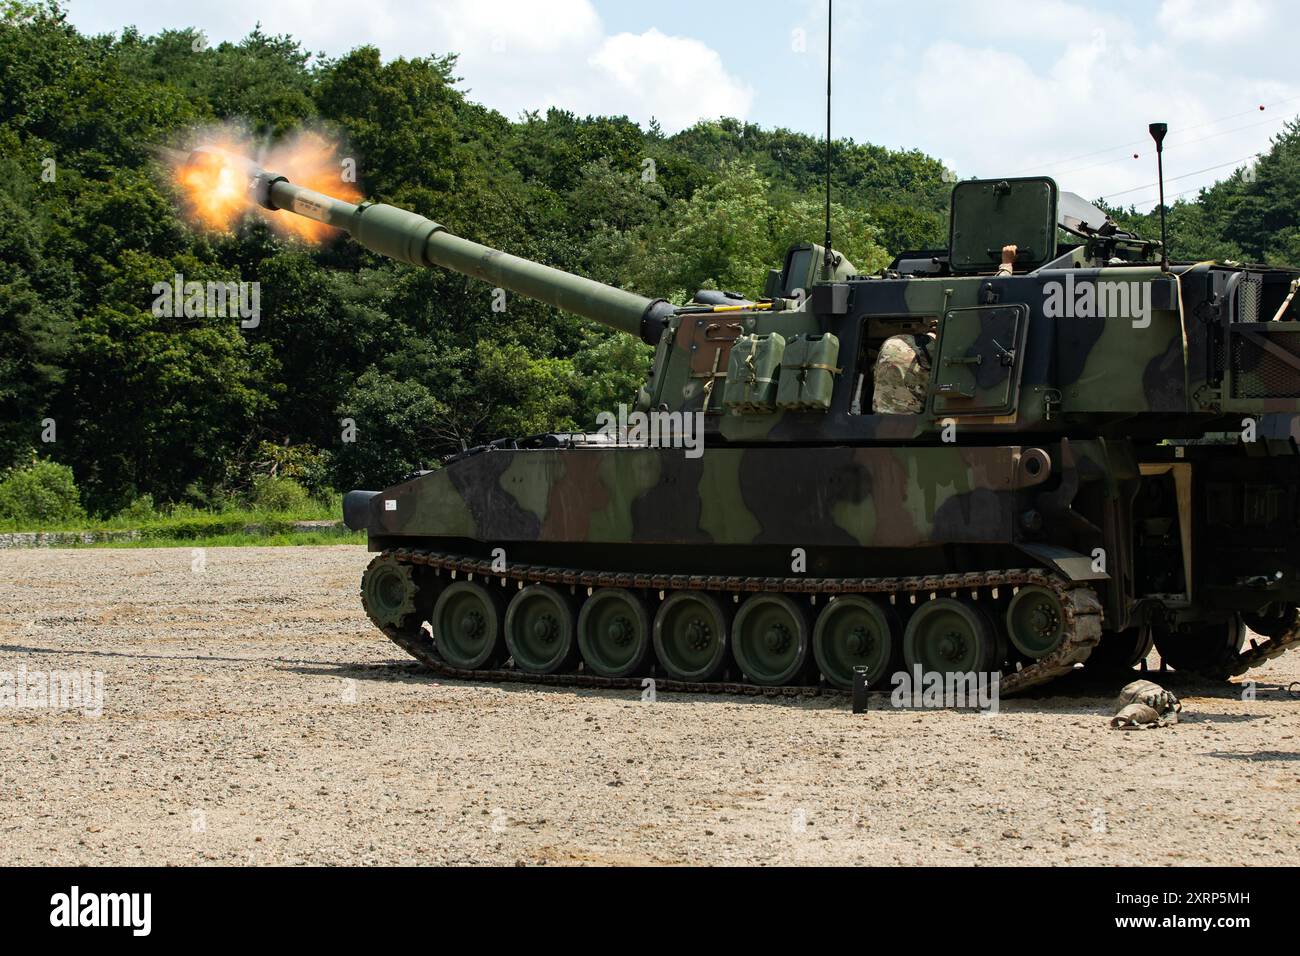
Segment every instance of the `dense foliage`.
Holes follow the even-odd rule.
[[[84,516],[71,469],[67,466],[48,461],[37,460],[12,469],[0,480],[0,521],[8,521],[47,524],[66,522]]]
[[[557,110],[510,120],[469,100],[457,87],[454,55],[386,61],[369,46],[332,60],[312,57],[295,40],[255,31],[239,43],[208,46],[192,31],[88,37],[71,27],[55,4],[0,0],[0,473],[39,457],[71,468],[87,509],[105,515],[142,501],[199,505],[268,493],[258,476],[285,478],[311,491],[384,485],[451,452],[505,435],[591,426],[597,413],[630,399],[644,376],[648,350],[636,341],[512,296],[506,313],[491,311],[491,290],[461,276],[386,262],[345,241],[305,247],[250,219],[231,234],[205,233],[186,222],[156,148],[207,124],[234,119],[268,140],[311,126],[346,142],[366,195],[429,215],[468,238],[644,293],[680,299],[698,288],[719,286],[755,295],[789,243],[820,239],[824,146],[813,137],[721,118],[669,136],[618,117],[579,117]],[[893,252],[945,243],[947,187],[940,163],[923,155],[838,140],[834,145],[836,245],[863,271],[879,269]],[[1256,181],[1224,183],[1197,204],[1179,204],[1173,221],[1181,252],[1300,259],[1298,158],[1293,130],[1260,167]],[[189,279],[258,281],[261,288],[261,325],[247,330],[230,318],[164,318],[152,313],[153,285],[178,273]]]

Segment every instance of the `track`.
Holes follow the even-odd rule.
[[[1291,626],[1277,636],[1265,638],[1262,642],[1250,638],[1247,642],[1247,647],[1225,662],[1223,670],[1229,677],[1242,675],[1249,669],[1281,655],[1291,649],[1300,646],[1300,616],[1296,616]]]
[[[682,589],[730,594],[765,592],[830,597],[839,594],[889,595],[892,604],[902,601],[914,604],[939,595],[968,595],[977,601],[992,598],[1002,589],[1036,584],[1056,591],[1066,612],[1065,636],[1060,646],[1047,656],[1002,675],[999,692],[1009,695],[1049,682],[1085,660],[1099,641],[1102,628],[1102,607],[1090,586],[1074,584],[1041,569],[1017,569],[936,576],[865,578],[769,578],[710,575],[650,575],[593,571],[540,565],[521,565],[494,571],[490,562],[442,552],[397,548],[378,555],[371,565],[385,559],[432,570],[435,574],[515,583],[520,588],[532,584],[563,585],[574,591],[602,587],[646,589],[665,593]],[[472,671],[448,665],[438,654],[434,641],[422,628],[408,633],[378,621],[366,606],[370,619],[399,647],[443,677],[456,680],[519,683],[594,689],[640,690],[644,685],[641,677],[607,678],[585,673],[533,674],[506,667]],[[775,697],[826,696],[847,697],[850,692],[827,686],[768,686],[737,682],[688,682],[655,677],[655,691],[707,694],[730,694]]]

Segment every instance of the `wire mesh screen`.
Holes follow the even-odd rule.
[[[1300,340],[1300,330],[1278,329],[1275,323],[1267,323],[1273,327],[1265,331],[1250,330],[1254,335],[1245,335],[1239,328],[1232,328],[1229,333],[1232,376],[1232,397],[1237,399],[1300,398]],[[1293,358],[1293,362],[1286,361],[1287,354]],[[1260,340],[1272,347],[1261,345]],[[1243,304],[1245,299],[1243,283]]]

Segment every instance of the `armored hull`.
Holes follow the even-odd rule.
[[[915,667],[959,673],[1000,673],[1003,694],[1043,683],[1089,661],[1095,670],[1131,668],[1158,638],[1163,656],[1217,678],[1240,672],[1300,641],[1287,583],[1273,569],[1297,566],[1295,493],[1300,486],[1300,459],[1288,455],[1252,458],[1231,445],[1154,445],[1143,449],[1122,440],[908,448],[844,446],[717,448],[692,461],[676,449],[595,444],[580,435],[485,448],[379,494],[355,493],[349,500],[349,523],[367,528],[377,556],[363,580],[362,601],[375,624],[409,653],[450,677],[634,688],[650,676],[661,690],[783,694],[846,691],[861,667],[870,686],[883,687],[895,672]],[[1077,536],[1044,532],[1064,515],[1071,524],[1115,530],[1117,575],[1101,549],[1078,550]],[[1243,650],[1243,618],[1272,634],[1265,642]],[[1177,475],[1195,476],[1193,498],[1180,501]],[[1078,493],[1081,473],[1086,483],[1114,486]],[[1190,535],[1184,543],[1179,521],[1190,519]],[[1076,495],[1063,509],[1062,484]]]

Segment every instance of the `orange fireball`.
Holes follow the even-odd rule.
[[[190,218],[204,228],[230,231],[250,212],[265,216],[276,229],[309,242],[321,242],[334,231],[333,227],[303,217],[288,215],[265,209],[250,199],[246,156],[271,172],[283,175],[296,184],[351,202],[359,202],[362,196],[355,182],[355,160],[341,156],[338,146],[316,132],[302,132],[267,149],[259,150],[250,137],[224,130],[204,138],[202,153],[189,155],[174,162],[174,176],[183,193]]]
[[[211,151],[198,155],[191,161],[188,157],[175,165],[176,180],[183,189],[191,217],[204,227],[219,230],[230,230],[251,207],[246,195],[246,183],[242,174],[224,154],[237,152],[238,146],[232,143],[211,142]]]

